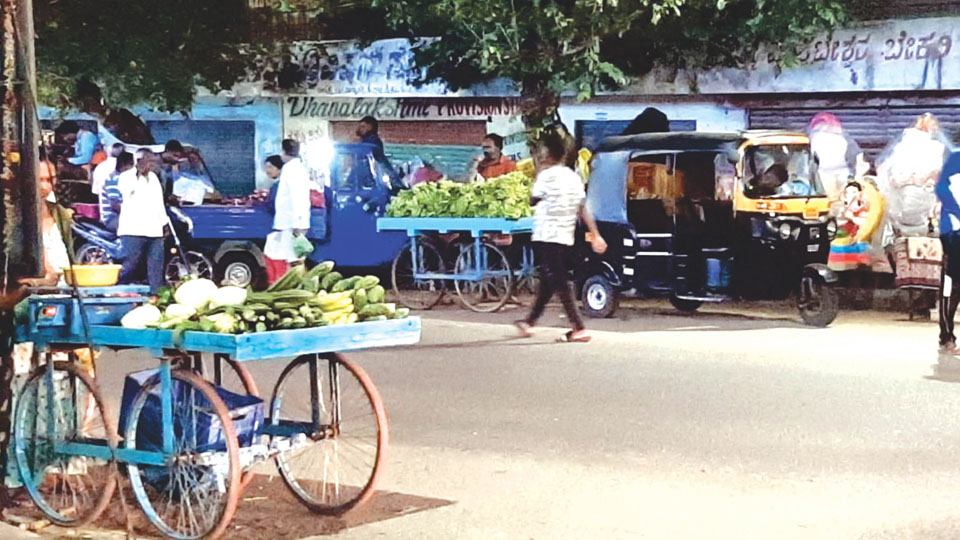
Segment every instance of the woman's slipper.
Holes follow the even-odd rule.
[[[534,335],[533,328],[528,322],[522,321],[515,321],[514,324],[518,330],[521,337],[526,338],[532,337]]]
[[[590,342],[591,336],[584,330],[577,331],[569,331],[562,335],[558,337],[556,341],[561,343],[584,342]]]

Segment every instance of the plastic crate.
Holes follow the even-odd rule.
[[[83,336],[83,322],[80,314],[78,301],[70,295],[37,295],[29,298],[29,332],[51,337]],[[119,324],[124,315],[145,301],[146,297],[138,296],[128,297],[108,297],[84,298],[83,303],[88,323],[92,325],[110,325]]]
[[[226,450],[223,428],[208,401],[198,392],[190,392],[190,386],[173,379],[174,409],[178,404],[176,400],[194,399],[197,406],[196,427],[174,425],[174,434],[176,441],[187,435],[196,435],[196,451]],[[211,383],[218,395],[228,408],[241,447],[250,445],[263,424],[264,414],[264,401],[252,395],[234,393]],[[147,399],[140,417],[136,433],[138,449],[159,450],[162,446],[162,426],[161,403],[159,392],[160,386],[156,385]],[[129,374],[125,379],[122,397],[118,432],[121,436],[125,435],[126,423],[134,400],[142,387],[159,370],[153,369]]]

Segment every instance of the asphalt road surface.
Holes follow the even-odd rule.
[[[413,347],[350,354],[373,377],[387,407],[392,438],[388,466],[379,486],[386,491],[449,502],[346,529],[335,538],[483,539],[947,539],[960,538],[960,383],[960,363],[937,359],[935,323],[909,322],[896,313],[847,312],[829,329],[804,328],[791,308],[779,305],[715,308],[690,316],[678,314],[665,304],[646,303],[622,310],[617,319],[587,321],[595,336],[590,344],[554,344],[564,322],[553,308],[535,338],[516,339],[510,321],[521,316],[521,308],[482,316],[451,307],[424,315],[422,343]],[[131,370],[152,365],[143,355],[124,353],[101,360],[101,382],[119,385],[118,366]],[[264,390],[271,386],[283,362],[251,365]]]

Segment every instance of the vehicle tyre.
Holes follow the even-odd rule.
[[[607,279],[598,275],[590,278],[586,280],[582,288],[582,295],[583,311],[589,316],[595,318],[607,318],[613,315],[618,307],[619,299],[617,291]]]
[[[703,301],[679,298],[676,294],[671,294],[670,299],[670,303],[679,311],[690,313],[694,312],[702,305]]]
[[[104,248],[88,242],[78,246],[75,251],[74,260],[76,264],[105,264],[113,262]]]
[[[802,319],[806,325],[818,327],[826,327],[835,320],[839,310],[839,297],[835,288],[818,277],[809,276],[802,279],[797,305]]]
[[[241,287],[253,286],[255,288],[262,285],[265,277],[265,271],[254,256],[248,253],[234,251],[226,254],[216,263],[216,281],[223,285],[231,285]]]
[[[271,444],[284,449],[276,456],[276,464],[284,482],[298,500],[315,514],[339,515],[368,501],[374,492],[376,482],[383,468],[389,440],[387,418],[380,395],[367,374],[360,367],[338,354],[319,355],[304,355],[291,362],[280,376],[273,394],[268,425],[285,435],[275,435]]]
[[[191,276],[213,280],[214,276],[213,265],[209,258],[201,252],[193,251],[187,251],[186,256],[190,266],[189,269],[185,267],[181,258],[178,254],[174,254],[167,262],[165,267],[164,276],[168,284],[175,285],[187,278]]]

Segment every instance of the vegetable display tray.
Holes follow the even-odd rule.
[[[467,218],[445,217],[384,217],[377,220],[378,231],[406,231],[409,236],[414,236],[419,233],[428,231],[441,233],[456,232],[470,232],[475,236],[482,233],[492,233],[513,234],[528,233],[533,231],[534,218],[530,217],[515,220],[504,218]]]
[[[417,316],[402,319],[353,323],[342,325],[241,334],[237,335],[187,331],[178,337],[173,330],[145,329],[132,329],[119,326],[92,325],[90,329],[90,340],[94,346],[117,348],[145,348],[160,356],[166,351],[179,350],[194,352],[223,353],[240,362],[294,357],[304,354],[332,352],[415,344],[419,342],[421,334],[421,321]],[[19,335],[25,341],[33,341],[41,345],[50,344],[63,345],[87,343],[82,333],[49,340],[47,336],[24,333]]]

